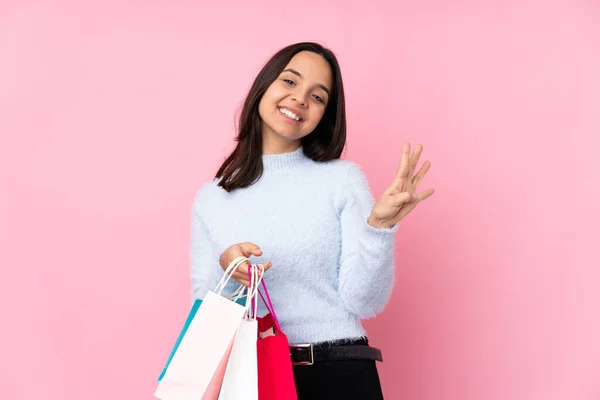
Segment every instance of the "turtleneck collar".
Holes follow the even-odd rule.
[[[290,152],[283,153],[277,154],[263,154],[262,156],[263,166],[265,171],[272,170],[290,168],[306,163],[309,159],[304,153],[301,145],[297,150]]]

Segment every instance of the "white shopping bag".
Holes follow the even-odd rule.
[[[223,377],[235,335],[240,323],[246,312],[245,307],[220,295],[237,267],[249,259],[240,256],[227,268],[221,281],[214,290],[208,292],[188,328],[163,377],[155,391],[154,396],[161,400],[195,400],[206,399],[217,400]]]
[[[247,312],[244,318],[240,322],[229,359],[221,388],[221,390],[218,400],[258,400],[258,381],[257,348],[258,326],[256,318],[256,309],[257,303],[255,298],[262,278],[262,273],[265,268],[261,265],[253,265],[249,272],[249,279],[250,285],[246,299],[246,308]]]

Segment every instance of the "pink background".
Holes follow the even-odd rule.
[[[366,323],[373,343],[385,351],[381,374],[387,398],[425,400],[591,400],[600,398],[600,276],[598,191],[600,112],[600,4],[593,1],[398,1],[306,1],[300,3],[221,1],[204,6],[190,2],[146,2],[4,1],[0,7],[0,129],[1,135],[0,279],[0,398],[14,400],[151,399],[157,378],[189,307],[188,253],[190,204],[196,189],[212,175],[232,144],[234,115],[259,68],[276,49],[296,41],[318,40],[338,53],[345,79],[350,129],[347,157],[363,165],[377,196],[392,179],[398,164],[403,140],[423,144],[433,167],[424,185],[436,187],[436,194],[405,221],[398,235],[398,280],[393,298],[383,315]]]

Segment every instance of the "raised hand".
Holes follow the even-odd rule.
[[[390,228],[407,215],[422,201],[428,198],[434,193],[434,189],[430,188],[417,194],[417,188],[419,184],[425,176],[432,164],[428,161],[424,162],[418,172],[414,173],[420,158],[423,148],[421,145],[417,145],[411,156],[411,147],[409,143],[404,143],[402,156],[400,165],[393,183],[389,186],[373,206],[369,219],[369,224],[377,228]]]

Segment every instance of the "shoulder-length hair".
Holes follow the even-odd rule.
[[[235,189],[249,187],[261,177],[263,172],[262,155],[262,121],[258,110],[260,100],[268,88],[278,77],[293,57],[301,51],[308,51],[321,55],[328,63],[332,69],[333,83],[331,97],[321,121],[313,131],[301,140],[305,155],[313,160],[322,162],[340,158],[346,142],[346,121],[344,92],[341,72],[337,59],[332,51],[316,43],[308,42],[303,42],[290,45],[278,51],[264,66],[258,74],[253,83],[245,100],[239,120],[238,133],[235,139],[237,144],[234,150],[219,168],[215,178],[221,178],[218,186],[229,192]]]

